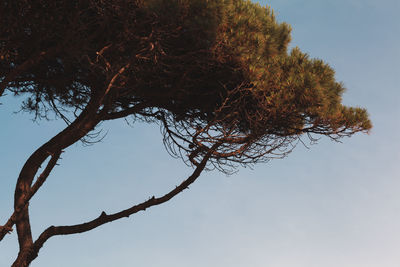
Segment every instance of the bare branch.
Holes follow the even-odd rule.
[[[31,190],[29,193],[27,201],[29,201],[32,197],[38,190],[43,184],[46,180],[52,170],[57,163],[58,159],[59,159],[62,152],[61,150],[60,150],[55,153],[52,156],[48,164],[45,169],[37,179],[33,186],[32,185]]]
[[[68,226],[51,226],[45,230],[33,244],[32,253],[27,261],[31,262],[38,256],[38,252],[46,241],[53,236],[60,235],[67,235],[81,233],[89,231],[102,225],[134,214],[140,211],[143,211],[150,207],[164,203],[168,201],[186,189],[197,179],[206,166],[210,157],[213,152],[220,144],[215,144],[208,152],[197,166],[191,175],[178,186],[166,194],[161,197],[152,197],[148,200],[124,210],[113,214],[107,214],[103,211],[98,218],[85,223]]]
[[[55,166],[61,154],[61,150],[51,156],[51,158],[48,163],[44,171],[39,176],[29,192],[23,202],[22,202],[15,208],[13,213],[8,220],[4,226],[0,226],[0,241],[3,239],[6,234],[11,232],[12,228],[16,221],[20,212],[24,209],[31,199],[36,193],[46,180],[52,170]]]
[[[75,143],[85,136],[99,124],[100,117],[97,113],[101,105],[104,98],[105,90],[92,92],[92,97],[86,107],[81,113],[78,118],[62,131],[40,147],[31,155],[25,163],[20,173],[18,178],[14,196],[14,210],[18,207],[23,207],[15,220],[17,231],[20,250],[20,255],[26,255],[26,251],[33,246],[33,242],[29,214],[29,205],[24,203],[30,193],[33,180],[41,164],[47,159],[49,154],[53,153],[56,154],[63,149]]]

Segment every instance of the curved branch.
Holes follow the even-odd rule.
[[[20,250],[18,258],[25,259],[30,253],[29,251],[33,244],[30,222],[29,215],[29,203],[25,202],[32,189],[31,187],[35,176],[42,163],[48,158],[49,154],[55,154],[65,148],[76,142],[89,133],[100,122],[100,116],[98,116],[97,112],[104,98],[104,89],[103,91],[93,92],[92,98],[76,120],[67,127],[36,150],[28,159],[25,163],[20,173],[18,178],[14,196],[14,209],[22,208],[15,220],[17,231]],[[10,230],[6,228],[3,228],[2,232]],[[25,266],[25,262],[23,264],[17,266]]]
[[[24,201],[20,203],[20,205],[15,208],[13,213],[8,220],[4,226],[0,226],[0,241],[3,239],[6,234],[12,232],[12,228],[15,223],[17,218],[19,214],[25,207],[43,184],[46,180],[52,170],[57,164],[58,159],[60,158],[61,152],[62,151],[60,151],[55,154],[52,155],[45,169],[40,175],[37,179],[33,186],[32,186],[30,191],[27,195]]]
[[[191,175],[178,186],[177,186],[168,193],[160,197],[152,197],[148,200],[124,210],[113,214],[107,214],[103,211],[97,218],[85,223],[68,226],[51,226],[44,231],[34,243],[31,251],[32,253],[28,259],[28,263],[32,261],[38,256],[39,251],[47,240],[53,236],[60,235],[67,235],[81,233],[89,231],[102,225],[134,214],[140,211],[143,211],[150,207],[162,204],[168,201],[186,189],[197,179],[206,166],[209,159],[213,151],[221,144],[215,144],[197,166]]]

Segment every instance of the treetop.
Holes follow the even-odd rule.
[[[311,58],[297,48],[288,51],[291,27],[287,24],[277,22],[271,8],[261,6],[245,0],[218,0],[214,1],[194,0],[126,0],[38,1],[34,2],[20,0],[16,1],[3,1],[0,5],[1,14],[11,14],[6,16],[0,16],[0,25],[11,25],[0,29],[0,70],[3,90],[28,96],[22,107],[40,117],[52,112],[63,118],[68,118],[68,111],[78,115],[95,95],[106,92],[100,111],[101,120],[114,119],[131,115],[147,121],[157,121],[165,127],[166,142],[175,155],[177,149],[191,154],[194,150],[203,155],[214,142],[222,142],[226,146],[214,158],[242,163],[255,162],[266,157],[285,154],[302,134],[318,134],[328,136],[335,140],[359,132],[367,132],[372,126],[365,109],[342,106],[341,99],[345,86],[335,80],[334,70],[322,60]],[[277,149],[284,147],[283,152]]]

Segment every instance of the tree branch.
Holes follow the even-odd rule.
[[[61,150],[55,154],[53,154],[47,165],[45,169],[40,175],[37,179],[33,186],[32,186],[30,191],[27,195],[25,200],[21,204],[21,205],[15,208],[13,213],[8,220],[4,226],[0,226],[0,241],[3,239],[6,234],[11,232],[13,227],[20,212],[22,211],[46,180],[52,170],[55,166],[61,154]]]
[[[48,158],[49,154],[57,154],[58,152],[76,142],[89,133],[100,122],[100,116],[98,116],[97,112],[102,103],[104,96],[104,90],[92,92],[92,97],[86,107],[77,118],[76,120],[67,127],[36,150],[28,159],[21,170],[18,178],[14,196],[14,208],[23,207],[15,220],[15,224],[17,229],[18,239],[20,250],[18,257],[19,264],[18,267],[25,266],[26,260],[31,250],[33,243],[29,214],[29,203],[25,202],[32,189],[32,183],[37,172],[43,162]],[[9,228],[3,228],[2,232],[9,230]]]
[[[127,116],[135,114],[143,110],[144,108],[148,107],[148,104],[146,103],[140,103],[134,106],[118,112],[106,113],[106,114],[102,116],[102,120],[112,120],[127,117]]]
[[[60,235],[67,235],[81,233],[89,231],[102,225],[134,214],[140,211],[143,211],[150,207],[164,203],[168,201],[186,189],[197,179],[206,166],[209,159],[213,152],[220,144],[219,143],[214,145],[197,166],[191,175],[178,186],[177,186],[167,194],[157,198],[153,196],[148,200],[124,210],[116,213],[107,215],[104,211],[97,218],[85,223],[68,226],[51,226],[45,230],[33,244],[32,253],[28,259],[28,263],[32,261],[38,256],[39,251],[47,240],[53,236]]]

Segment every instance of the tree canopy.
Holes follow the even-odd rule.
[[[0,25],[8,25],[0,27],[0,95],[7,93],[24,96],[23,109],[33,113],[36,118],[46,118],[54,114],[67,122],[67,127],[33,153],[22,169],[16,186],[14,215],[1,230],[2,236],[16,223],[20,246],[17,266],[24,266],[34,259],[46,239],[37,243],[32,241],[27,204],[50,173],[63,149],[84,138],[102,121],[130,116],[149,123],[158,123],[163,126],[164,142],[171,155],[180,157],[195,168],[196,178],[205,167],[215,167],[228,173],[238,165],[250,164],[287,155],[305,133],[313,140],[315,135],[325,135],[335,140],[359,132],[367,132],[372,126],[365,109],[343,106],[341,97],[345,89],[342,83],[336,81],[334,70],[322,60],[311,58],[297,48],[288,51],[291,27],[285,23],[277,23],[272,9],[244,0],[113,0],[47,1],[5,0],[0,3]],[[37,182],[33,182],[41,164],[50,157],[49,163]]]

